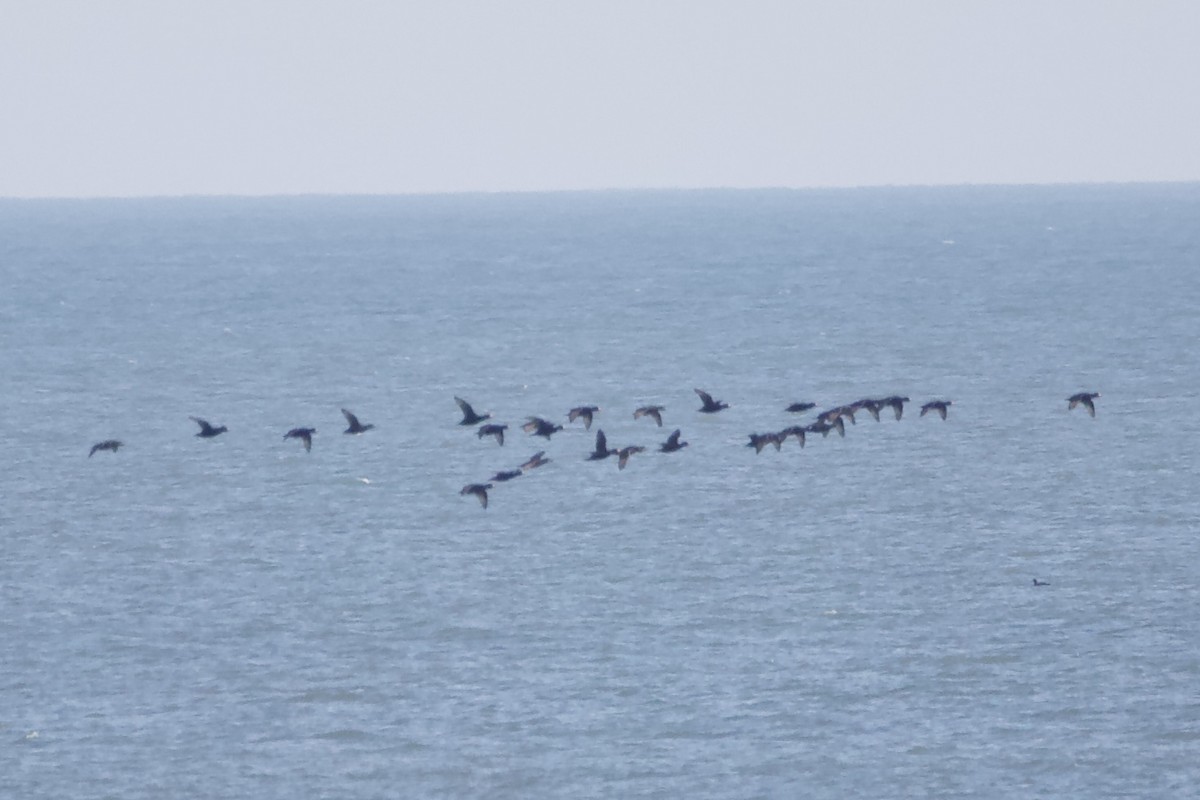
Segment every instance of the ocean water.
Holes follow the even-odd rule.
[[[0,547],[0,796],[96,798],[501,797],[1185,797],[1200,783],[1200,509],[1196,455],[1200,448],[1200,185],[622,193],[353,198],[0,201]],[[896,393],[912,398],[902,419],[860,417],[845,433],[754,454],[746,436],[814,418],[782,411],[797,399],[832,406]],[[491,490],[488,509],[458,491],[540,450],[553,462]],[[457,394],[511,427],[503,447],[458,425]],[[613,446],[646,445],[627,465],[585,462],[598,426]],[[548,443],[519,431],[528,414],[565,424]],[[600,405],[592,432],[565,420],[569,407]],[[343,436],[342,406],[377,427],[363,436]],[[195,439],[191,414],[230,428],[215,440]],[[1100,392],[1095,419],[1065,401],[1082,390]],[[705,388],[732,408],[704,416],[693,388]],[[300,424],[317,428],[311,453],[281,434]],[[952,399],[948,419],[917,416],[921,402]],[[648,402],[665,405],[663,429],[631,412]],[[654,451],[675,427],[691,446],[671,455]],[[87,457],[91,444],[112,437],[126,446]]]

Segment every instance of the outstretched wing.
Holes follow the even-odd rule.
[[[596,442],[595,449],[597,453],[603,452],[607,452],[607,444],[606,437],[602,429],[598,429],[596,436]]]
[[[471,417],[475,416],[475,412],[468,402],[459,397],[455,396],[455,400],[465,417]]]
[[[702,401],[705,406],[709,406],[714,404],[712,396],[706,392],[697,388],[693,390],[698,394],[698,395]]]
[[[667,446],[674,447],[678,446],[679,440],[681,433],[681,429],[677,429],[668,437]]]
[[[210,423],[201,418],[190,416],[189,418],[200,426],[202,433],[210,433],[213,429]]]
[[[356,429],[360,427],[359,421],[355,415],[345,408],[341,408],[341,412],[346,419],[350,427]]]

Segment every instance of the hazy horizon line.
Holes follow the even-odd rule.
[[[755,192],[841,192],[920,189],[1019,188],[1043,189],[1077,187],[1163,186],[1182,186],[1200,184],[1200,178],[1169,180],[1115,180],[1024,182],[981,182],[783,186],[671,186],[570,188],[548,189],[499,189],[402,191],[390,192],[320,192],[207,193],[203,192],[188,193],[45,195],[0,195],[0,201],[88,201],[111,200],[268,199],[334,198],[399,198],[471,196],[648,193]]]

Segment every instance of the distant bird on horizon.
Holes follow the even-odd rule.
[[[481,484],[469,484],[464,486],[460,491],[460,496],[473,495],[477,497],[482,507],[487,510],[488,504],[488,497],[487,490],[493,488],[493,483],[485,483]]]
[[[90,458],[96,452],[110,450],[115,453],[116,453],[121,446],[123,446],[123,442],[114,439],[110,439],[94,444],[90,450],[88,457]]]
[[[623,470],[626,466],[629,459],[634,454],[643,452],[645,448],[641,446],[627,446],[617,451],[618,459],[618,466],[619,470]]]
[[[805,402],[796,402],[789,405],[785,410],[792,413],[801,413],[817,407],[815,403]]]
[[[935,400],[924,404],[921,408],[920,414],[921,418],[931,411],[936,411],[944,421],[947,417],[948,406],[952,405],[952,401],[947,401]]]
[[[361,434],[376,427],[372,424],[362,425],[357,417],[347,409],[343,408],[341,410],[348,423],[348,428],[343,432],[346,434]]]
[[[198,424],[201,429],[195,436],[202,438],[213,438],[227,431],[226,426],[215,427],[205,420],[191,415],[190,419]]]
[[[702,401],[702,407],[698,410],[702,413],[715,413],[725,409],[729,408],[729,405],[722,401],[714,400],[711,395],[704,391],[698,388],[694,390]]]
[[[284,434],[283,439],[296,438],[302,440],[306,451],[311,452],[312,436],[316,432],[316,428],[302,427],[298,427],[290,430]]]
[[[643,416],[647,416],[653,419],[659,427],[662,427],[662,420],[661,413],[666,407],[658,405],[648,405],[636,409],[633,414],[633,418],[636,420]]]
[[[485,424],[478,429],[477,436],[480,440],[485,436],[493,436],[501,447],[504,443],[504,432],[508,426],[504,424]]]
[[[463,414],[463,418],[458,424],[464,426],[471,426],[479,423],[491,418],[491,414],[487,413],[480,415],[476,413],[468,402],[459,397],[455,396],[455,400]]]
[[[585,423],[585,430],[589,430],[593,420],[593,415],[601,410],[596,406],[581,406],[570,409],[568,413],[568,421],[573,422],[577,419],[583,419]]]
[[[675,452],[688,446],[688,441],[680,442],[681,430],[676,428],[670,435],[666,441],[659,448],[660,452],[667,452],[665,453]]]
[[[1088,411],[1091,417],[1095,417],[1094,399],[1102,395],[1097,392],[1080,392],[1068,398],[1068,410],[1072,410],[1077,406],[1082,404]]]
[[[586,460],[592,461],[605,459],[612,455],[618,454],[618,450],[608,448],[606,437],[602,429],[598,429],[595,441],[595,446],[593,452],[589,454]]]
[[[526,432],[535,436],[541,436],[549,440],[554,433],[563,430],[562,426],[550,422],[540,417],[532,416],[527,418],[527,422],[521,428]]]

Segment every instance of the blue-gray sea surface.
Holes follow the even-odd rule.
[[[0,201],[0,780],[0,796],[16,798],[751,797],[1184,797],[1200,786],[1200,412],[1200,185],[735,192],[731,191],[363,198]],[[815,419],[782,410],[796,400],[827,407],[896,393],[912,398],[901,420],[861,413],[845,433],[753,452],[746,435]],[[488,509],[458,490],[544,450],[552,463],[492,489]],[[510,427],[503,447],[458,424],[457,394]],[[584,460],[599,426],[613,447],[645,445],[626,466]],[[566,425],[548,443],[519,430],[529,414]],[[344,436],[343,406],[377,427],[362,436]],[[1094,419],[1065,400],[1078,391],[1100,391]],[[601,406],[591,432],[565,414],[581,403]],[[702,415],[694,388],[705,388],[732,408]],[[189,415],[229,427],[218,439],[199,439]],[[282,433],[301,425],[316,427],[311,453]],[[650,402],[666,406],[663,428],[631,412]],[[671,455],[656,450],[675,427],[691,446]],[[935,397],[954,401],[946,421],[918,409]],[[92,444],[113,437],[125,447],[88,456]]]

